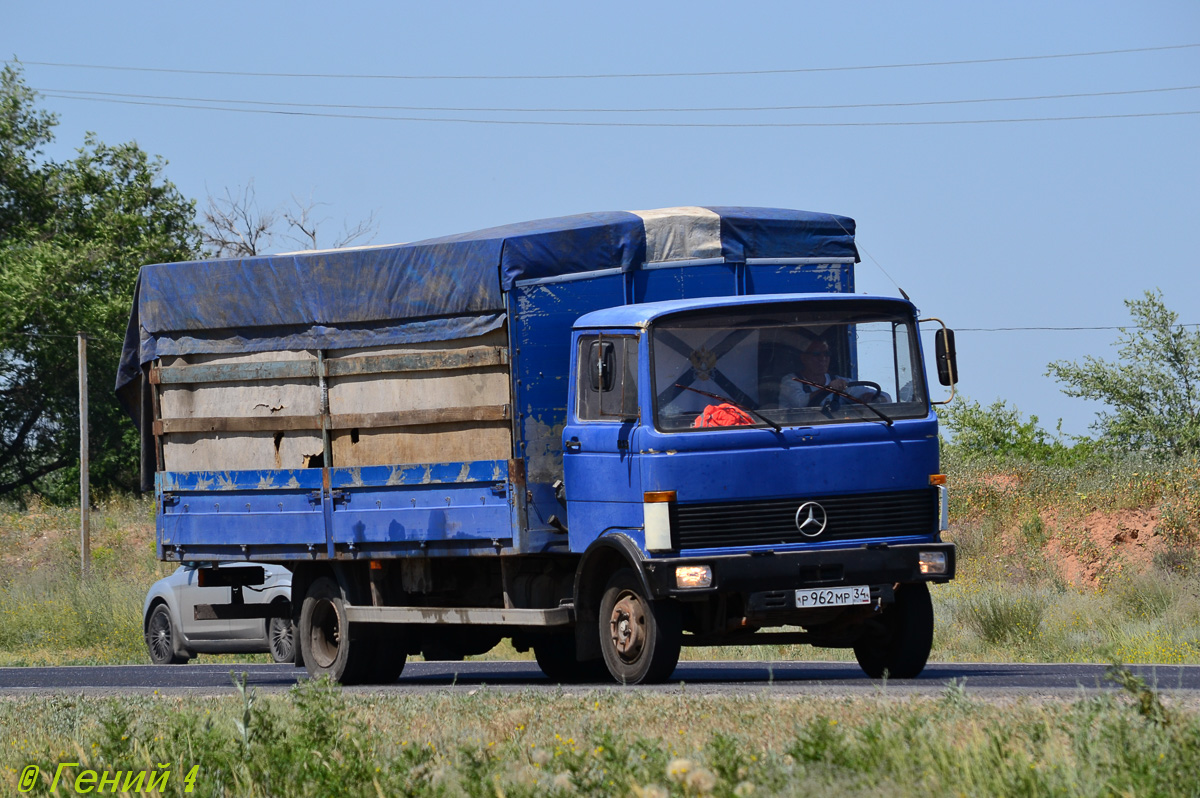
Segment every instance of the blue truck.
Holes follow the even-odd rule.
[[[951,387],[956,374],[952,332],[904,299],[854,294],[854,220],[829,214],[753,207],[684,207],[560,217],[398,245],[145,266],[139,276],[116,388],[141,432],[143,487],[155,490],[158,559],[204,564],[202,581],[229,587],[229,602],[196,606],[196,616],[220,622],[265,612],[241,599],[257,568],[220,568],[232,562],[281,564],[291,569],[297,664],[346,683],[394,682],[410,654],[449,660],[485,652],[507,637],[558,681],[608,679],[631,684],[667,680],[684,646],[791,644],[851,648],[868,676],[917,677],[932,648],[933,614],[928,585],[953,579],[956,548],[942,539],[948,500],[918,323],[932,321],[937,377]]]

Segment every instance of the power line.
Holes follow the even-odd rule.
[[[1121,325],[1117,326],[1081,326],[1063,327],[1041,326],[1017,327],[971,328],[955,328],[955,332],[998,332],[1021,331],[1087,331],[1138,330],[1147,328],[1136,325]],[[1199,323],[1181,324],[1171,325],[1171,328],[1200,327]]]
[[[166,101],[196,103],[221,103],[272,107],[441,112],[559,113],[632,113],[743,112],[809,110],[834,110],[876,108],[917,107],[1123,96],[1198,90],[1200,85],[1171,87],[1012,97],[973,98],[948,100],[873,103],[810,105],[700,107],[626,108],[480,107],[369,105],[325,103],[305,103],[201,97],[189,97],[124,93],[52,88],[34,90],[47,95],[63,98],[67,95],[75,95],[82,99],[90,97]]]
[[[185,69],[154,67],[137,67],[57,62],[31,61],[19,62],[27,65],[119,71],[247,77],[355,79],[367,80],[547,80],[703,77],[795,74],[971,65],[1089,57],[1178,50],[1200,47],[1200,43],[1071,53],[923,62],[781,69],[683,72],[520,75],[453,75],[314,73],[284,73]]]
[[[363,114],[344,114],[281,110],[266,108],[235,108],[152,101],[144,101],[47,93],[43,96],[60,99],[142,106],[175,108],[249,114],[261,114],[302,117],[401,122],[449,123],[486,125],[581,127],[670,128],[829,128],[945,126],[1117,119],[1187,116],[1200,114],[1200,110],[1111,114],[984,119],[974,120],[841,122],[741,122],[719,123],[685,122],[626,122],[482,119],[441,117],[386,116]]]

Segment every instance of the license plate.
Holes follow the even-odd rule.
[[[796,608],[836,607],[863,604],[869,604],[871,599],[869,586],[846,587],[796,590]]]

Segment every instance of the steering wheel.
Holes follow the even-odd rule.
[[[852,381],[847,383],[847,389],[854,387],[861,387],[865,386],[873,389],[873,394],[868,397],[859,397],[865,402],[872,402],[879,398],[883,393],[881,386],[877,383],[870,381],[861,380],[859,381]]]
[[[844,397],[826,388],[821,388],[811,394],[808,407],[824,407],[841,401]],[[877,383],[870,381],[861,380],[857,381],[847,381],[845,393],[851,388],[858,387],[870,387],[874,392],[868,397],[859,398],[864,402],[873,402],[883,394],[881,386]]]

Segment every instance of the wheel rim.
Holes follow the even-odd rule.
[[[151,618],[147,638],[154,661],[164,661],[169,659],[174,655],[170,621],[166,613],[156,611]]]
[[[292,651],[293,639],[292,624],[285,619],[274,618],[270,623],[269,636],[269,643],[273,655],[278,659],[286,659],[290,657]]]
[[[321,598],[315,602],[312,610],[310,644],[312,655],[315,662],[320,668],[328,668],[333,665],[337,657],[340,644],[340,621],[336,605],[329,598]]]
[[[636,661],[644,649],[646,637],[646,614],[642,602],[636,594],[626,591],[620,595],[611,612],[610,622],[611,638],[614,650],[622,661],[628,663]]]

